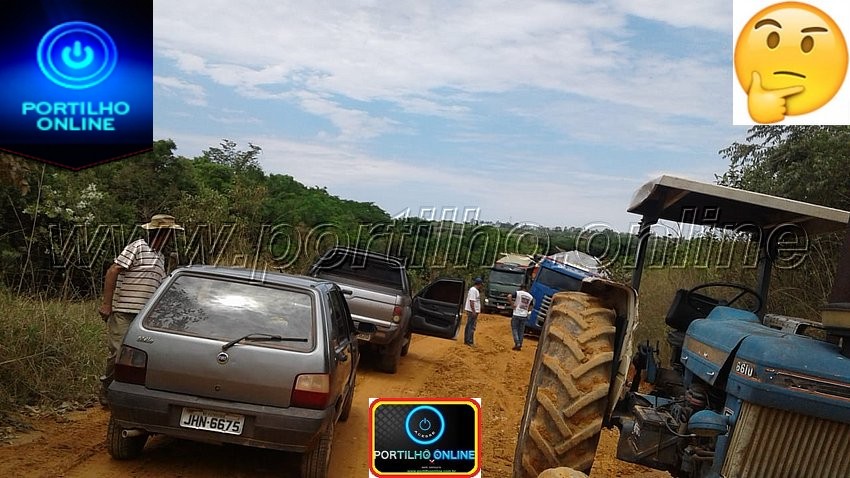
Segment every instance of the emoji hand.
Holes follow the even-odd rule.
[[[753,120],[759,123],[774,123],[784,119],[786,112],[786,97],[803,92],[805,88],[802,86],[794,86],[772,90],[762,88],[760,73],[753,70],[751,84],[748,94],[748,110]]]

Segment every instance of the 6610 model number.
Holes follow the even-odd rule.
[[[735,364],[735,373],[746,377],[753,378],[756,376],[755,371],[755,367],[751,364],[745,361],[737,360]]]

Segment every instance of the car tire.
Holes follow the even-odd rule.
[[[356,377],[352,383],[352,384],[349,392],[345,400],[344,400],[339,418],[340,421],[345,421],[348,419],[353,404],[353,400],[355,393]]]
[[[412,341],[412,329],[405,334],[404,339],[404,343],[401,349],[400,356],[404,357],[408,354]]]
[[[565,292],[554,295],[550,316],[543,326],[533,366],[514,459],[514,478],[536,478],[540,472],[553,467],[568,467],[588,474],[592,466],[608,401],[614,352],[616,314],[597,298],[580,292]]]
[[[385,347],[381,352],[379,356],[378,366],[379,370],[385,373],[392,374],[396,374],[403,346],[404,336],[400,334],[396,339]]]
[[[327,478],[329,466],[332,440],[335,426],[331,423],[309,450],[302,455],[301,470],[301,478]]]
[[[147,433],[141,435],[129,437],[123,437],[122,434],[126,429],[117,424],[112,416],[108,422],[107,439],[107,445],[109,454],[115,459],[124,460],[132,459],[138,457],[142,452],[148,437]]]

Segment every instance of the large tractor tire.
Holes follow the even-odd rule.
[[[540,473],[549,468],[568,467],[588,474],[592,466],[608,401],[614,351],[616,313],[611,309],[606,308],[598,298],[579,292],[563,292],[555,295],[548,317],[542,330],[532,371],[514,461],[514,478],[537,478]]]

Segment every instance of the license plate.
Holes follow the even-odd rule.
[[[227,414],[208,410],[184,408],[181,415],[180,426],[183,427],[236,435],[241,435],[244,424],[244,416],[236,414]]]
[[[363,341],[370,341],[373,334],[369,333],[359,332],[356,334],[356,338]]]

